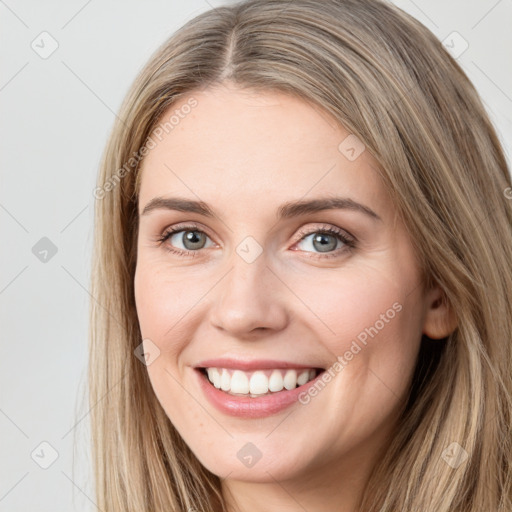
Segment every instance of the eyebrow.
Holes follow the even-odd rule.
[[[342,197],[328,197],[308,200],[289,201],[280,206],[277,210],[278,219],[286,219],[317,212],[336,209],[343,209],[355,211],[365,214],[373,219],[382,221],[381,217],[370,208],[357,202],[350,198]],[[217,217],[212,208],[205,202],[175,197],[155,197],[147,203],[143,210],[141,215],[146,215],[155,210],[161,209],[195,213],[211,218]]]

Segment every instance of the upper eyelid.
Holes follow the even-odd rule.
[[[316,232],[320,232],[332,230],[335,230],[329,234],[344,236],[352,241],[356,241],[356,237],[349,232],[345,229],[331,224],[325,224],[324,222],[323,226],[318,227],[314,228],[306,229],[301,228],[298,230],[300,234],[304,236],[308,236]]]
[[[208,229],[204,227],[200,224],[196,224],[194,221],[190,223],[180,223],[166,227],[162,232],[162,235],[165,235],[171,233],[174,235],[178,232],[190,230],[192,228],[198,231],[203,232],[211,238],[212,238],[211,234],[210,234]]]

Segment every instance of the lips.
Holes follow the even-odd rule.
[[[230,358],[219,358],[215,359],[210,359],[202,361],[195,366],[195,368],[204,368],[213,367],[247,371],[274,369],[284,369],[288,368],[299,369],[306,369],[318,367],[318,365],[312,364],[304,364],[286,361],[264,359],[258,360],[245,360]]]

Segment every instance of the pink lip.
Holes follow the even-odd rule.
[[[277,413],[297,402],[300,394],[307,391],[310,386],[312,386],[321,375],[321,373],[314,379],[303,385],[291,390],[285,390],[255,398],[231,395],[214,387],[200,370],[196,368],[194,372],[198,377],[200,386],[209,401],[221,412],[233,416],[243,417],[249,419],[266,417]],[[218,359],[215,365],[208,365],[208,367],[219,367],[230,368],[230,366],[222,366],[218,364]],[[299,366],[289,365],[293,368],[311,368],[298,365]],[[256,367],[264,369],[261,365]],[[280,368],[275,366],[270,366],[273,368]],[[239,365],[234,368],[240,368]]]
[[[216,359],[211,359],[203,361],[194,366],[197,368],[216,368],[237,369],[247,371],[262,369],[281,369],[285,368],[302,369],[318,368],[318,366],[306,365],[297,363],[273,360],[253,360],[247,361],[228,358],[220,358]]]

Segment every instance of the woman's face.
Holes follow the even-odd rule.
[[[155,394],[174,426],[203,465],[215,474],[235,480],[264,482],[325,476],[325,468],[337,480],[343,472],[355,480],[359,470],[368,469],[388,440],[411,380],[422,333],[426,332],[430,297],[420,284],[420,271],[408,236],[380,179],[376,162],[362,144],[317,108],[280,92],[257,93],[224,86],[189,95],[171,108],[152,138],[151,149],[144,160],[139,201],[140,216],[135,283],[136,304],[145,351],[149,354],[147,369]],[[335,209],[321,204],[331,198]],[[172,227],[177,232],[160,241]]]

